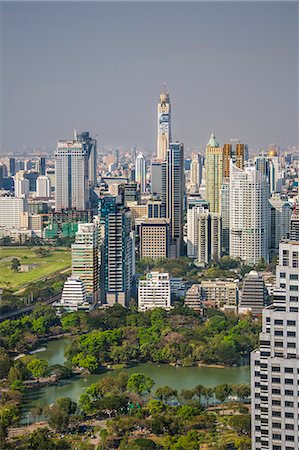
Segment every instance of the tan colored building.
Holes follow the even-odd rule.
[[[169,253],[169,219],[148,219],[140,225],[140,257],[143,258],[148,257],[154,259],[163,258],[167,258]]]
[[[146,203],[145,205],[141,205],[136,202],[138,201],[128,201],[127,203],[127,207],[130,209],[132,217],[132,221],[133,225],[135,224],[135,220],[138,219],[143,218],[147,218],[148,209]]]
[[[219,308],[223,308],[229,306],[237,307],[238,291],[238,287],[236,282],[230,281],[216,280],[214,281],[210,280],[205,280],[207,281],[202,281],[201,286],[202,298],[203,302],[215,303],[215,307]]]
[[[205,164],[206,170],[206,198],[210,204],[210,212],[214,213],[220,213],[220,190],[223,178],[224,156],[224,149],[220,146],[215,137],[213,132],[206,147],[206,160]]]
[[[195,311],[201,313],[203,312],[203,306],[201,298],[201,288],[200,284],[194,284],[187,290],[185,300],[185,306],[186,306]]]

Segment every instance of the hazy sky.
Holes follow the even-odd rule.
[[[239,137],[253,148],[267,147],[272,142],[283,146],[298,145],[298,2],[277,2],[138,3],[68,2],[2,2],[1,7],[2,128],[1,151],[36,147],[54,149],[57,139],[70,139],[74,126],[79,130],[88,130],[98,135],[99,147],[105,145],[130,147],[134,145],[154,152],[156,145],[156,111],[159,94],[165,80],[171,97],[173,139],[184,142],[186,148],[200,147],[203,151],[212,129],[221,143],[232,137]]]

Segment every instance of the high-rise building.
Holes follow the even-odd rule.
[[[169,250],[169,223],[168,219],[148,219],[141,223],[140,228],[140,257],[143,258],[147,257],[151,258],[155,260],[161,258],[167,258]]]
[[[121,201],[121,197],[113,197],[107,196],[99,201],[99,214],[102,227],[102,259],[101,268],[103,284],[102,299],[104,303],[112,304],[119,303],[125,306],[129,303],[131,296],[132,283],[135,265],[134,260],[135,245],[134,240],[134,234],[131,228],[131,211],[123,205]]]
[[[72,246],[72,275],[80,278],[84,284],[89,301],[94,304],[98,302],[99,298],[99,253],[98,228],[92,223],[81,224],[81,222],[78,226],[78,230],[75,237],[75,242]]]
[[[162,217],[161,212],[161,200],[149,200],[147,203],[147,217],[150,218],[160,218]]]
[[[88,149],[83,141],[75,140],[70,141],[58,141],[57,149],[55,153],[55,173],[56,177],[55,198],[55,210],[60,211],[66,209],[71,209],[84,210],[89,209],[90,205],[89,170],[89,159]]]
[[[230,175],[230,158],[232,161],[238,168],[243,169],[244,167],[244,163],[247,158],[248,146],[242,143],[237,139],[231,139],[229,143],[224,144],[223,149],[224,154],[223,173],[224,178],[228,178]]]
[[[274,301],[272,305],[264,309],[262,313],[262,329],[259,348],[251,353],[251,386],[252,444],[252,450],[272,450],[276,449],[287,450],[299,450],[298,409],[299,335],[298,293],[299,289],[299,241],[282,241],[279,247],[279,263],[276,269],[277,295],[274,291]]]
[[[145,159],[142,153],[140,152],[137,157],[136,159],[135,168],[135,180],[139,185],[141,193],[144,193],[146,190],[146,164]]]
[[[88,154],[88,177],[89,183],[91,187],[95,187],[97,184],[97,140],[92,138],[91,137],[89,132],[85,131],[78,134],[76,134],[75,137],[78,141],[83,143],[86,150]]]
[[[209,141],[206,147],[206,157],[205,161],[206,173],[206,198],[210,205],[209,208],[211,212],[220,213],[220,190],[223,178],[223,171],[224,157],[223,148],[219,144],[216,139],[213,133],[212,133]]]
[[[166,160],[166,153],[172,140],[171,137],[171,107],[169,95],[166,91],[165,86],[163,91],[160,95],[158,106],[158,121],[157,125],[158,129],[157,144],[157,158],[162,160]]]
[[[138,183],[134,182],[128,182],[130,183],[125,183],[118,185],[118,194],[122,196],[122,201],[126,207],[128,202],[136,202],[139,206],[141,199],[140,192]]]
[[[189,258],[196,259],[198,258],[198,250],[199,228],[199,221],[200,215],[205,211],[204,206],[200,205],[198,206],[193,206],[192,208],[188,208],[187,213],[187,254]]]
[[[197,154],[193,154],[192,157],[190,167],[190,184],[195,187],[195,191],[197,192],[201,184],[202,176],[202,159],[201,155]]]
[[[19,198],[22,197],[28,197],[30,188],[29,184],[30,184],[28,179],[24,177],[26,176],[24,171],[20,171],[16,173],[14,182],[15,190],[15,197]]]
[[[185,182],[184,181],[184,148],[182,143],[171,143],[166,155],[166,161],[163,162],[162,167],[162,204],[161,206],[163,217],[169,219],[170,223],[170,257],[179,257],[183,252],[183,206]]]
[[[295,241],[299,241],[299,203],[296,203],[294,207],[294,210],[290,220],[289,230],[289,234],[290,240]]]
[[[290,203],[286,200],[282,200],[280,197],[276,197],[272,196],[269,200],[270,208],[270,227],[269,242],[270,260],[276,255],[278,254],[279,244],[282,239],[288,237],[291,215],[292,211]]]
[[[264,307],[266,306],[267,298],[267,292],[264,281],[262,276],[255,271],[251,271],[245,275],[243,282],[242,294],[240,299],[239,312],[250,311],[253,316],[260,316]]]
[[[39,174],[40,175],[44,176],[46,173],[46,159],[45,157],[41,157],[36,161],[35,168],[35,169]]]
[[[229,178],[224,178],[221,186],[220,193],[220,211],[222,222],[222,247],[223,251],[227,256],[229,253],[229,244],[230,224],[229,220],[230,212],[230,201],[229,188],[230,184],[229,182]]]
[[[9,158],[8,167],[9,165],[9,176],[11,177],[15,176],[16,172],[16,163],[15,158]]]
[[[146,280],[140,280],[138,287],[138,307],[139,311],[144,311],[152,309],[157,307],[162,308],[168,310],[171,308],[171,289],[170,282],[169,273],[150,272],[146,276]]]
[[[37,188],[36,193],[37,197],[50,198],[51,196],[51,182],[48,176],[39,176],[37,179]]]
[[[0,197],[0,228],[10,228],[8,229],[16,228],[20,228],[21,224],[21,213],[28,211],[28,206],[26,197]]]
[[[222,235],[221,228],[221,216],[216,213],[210,213],[206,210],[205,212],[198,214],[198,253],[197,260],[198,264],[203,266],[207,264],[214,258],[219,259],[223,253],[221,252],[222,246],[221,239]]]
[[[244,170],[237,168],[231,161],[230,173],[230,256],[234,258],[240,258],[248,264],[256,264],[262,257],[268,262],[269,250],[268,252],[269,226],[269,185],[267,179],[264,174],[255,169],[255,167],[246,167]]]
[[[163,160],[156,159],[152,159],[151,164],[151,192],[152,196],[156,198],[160,198],[162,193],[162,166]]]

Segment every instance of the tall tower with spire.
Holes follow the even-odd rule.
[[[169,146],[170,142],[172,142],[171,137],[171,107],[169,95],[166,91],[166,83],[164,83],[164,88],[160,96],[158,106],[158,111],[157,117],[158,121],[157,126],[158,126],[157,147],[157,158],[164,161],[166,158],[166,153]]]
[[[220,190],[223,179],[223,167],[224,159],[223,148],[219,144],[216,139],[214,133],[212,133],[209,141],[206,147],[206,164],[205,162],[206,170],[206,197],[210,204],[209,206],[210,212],[215,213],[220,213]]]

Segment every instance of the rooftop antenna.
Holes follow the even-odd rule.
[[[74,130],[74,140],[77,140],[77,131],[75,127]]]
[[[166,94],[167,93],[166,88],[166,83],[164,80],[163,85],[163,93]]]

